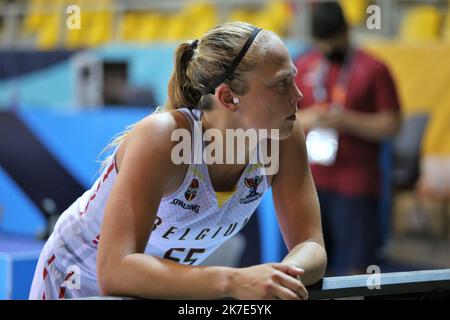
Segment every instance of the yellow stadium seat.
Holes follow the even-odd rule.
[[[203,19],[198,21],[192,29],[190,35],[186,34],[184,38],[185,39],[196,39],[201,38],[203,34],[204,34],[213,27],[217,24],[217,20],[213,18],[206,18],[208,19]]]
[[[444,29],[443,34],[444,32],[444,38],[446,41],[450,41],[450,0],[448,2],[448,8],[447,13],[445,19],[444,25]]]
[[[293,19],[293,13],[291,7],[289,3],[285,1],[271,1],[273,2],[268,2],[264,9],[259,13],[256,21],[255,22],[256,25],[262,28],[271,30],[277,33],[282,36],[286,36]]]
[[[230,14],[228,18],[228,21],[241,21],[250,23],[254,23],[255,17],[255,13],[247,10],[239,9],[234,9]]]
[[[82,30],[80,29],[74,29],[72,30],[67,30],[65,35],[65,39],[64,43],[66,48],[73,49],[82,47],[81,38],[82,40]]]
[[[136,32],[139,18],[138,14],[134,12],[128,12],[123,15],[123,16],[120,22],[119,31],[118,30],[119,35],[118,36],[120,41],[128,42],[132,42],[135,41]]]
[[[364,21],[366,16],[366,9],[368,5],[368,4],[367,0],[340,0],[341,5],[343,9],[346,19],[351,26],[361,25]]]
[[[67,5],[76,5],[80,7],[81,12],[80,25],[81,29],[65,29],[64,38],[64,47],[71,49],[75,49],[83,47],[82,40],[84,29],[86,25],[86,18],[84,9],[88,3],[84,0],[75,0],[67,3]]]
[[[59,24],[61,21],[61,15],[65,1],[66,0],[56,0],[52,1],[44,0],[32,0],[28,2],[26,17],[25,15],[22,25],[21,35],[27,37],[31,36],[36,39],[36,45],[42,49],[49,49],[57,46],[60,38],[60,33],[61,29]]]
[[[66,7],[70,5],[78,5],[82,8],[88,2],[85,0],[32,0],[28,2],[28,13],[24,19],[22,33],[26,36],[32,35],[36,37],[36,46],[41,49],[52,49],[59,45],[61,40],[62,40],[64,44],[70,47],[77,47],[74,40],[80,38],[81,33],[77,30],[68,30],[65,26],[65,19],[67,18]]]
[[[365,48],[388,65],[397,84],[399,97],[402,105],[402,113],[408,115],[419,113],[432,113],[423,142],[423,154],[450,154],[450,128],[449,124],[450,114],[450,92],[447,88],[450,71],[450,44],[436,41],[432,43],[420,44],[395,41],[367,41]]]
[[[444,26],[444,39],[448,42],[450,42],[450,14],[449,12],[446,16]]]
[[[442,20],[442,16],[438,9],[430,5],[417,5],[408,11],[401,23],[400,32],[400,37],[402,40],[411,41],[435,40],[440,37],[441,26]]]
[[[164,18],[159,14],[155,12],[149,12],[143,14],[139,17],[136,32],[136,41],[139,43],[146,43],[157,40],[161,37],[159,33],[162,28],[164,28]]]
[[[262,28],[271,30],[283,36],[286,34],[293,19],[293,13],[289,2],[285,1],[269,1],[261,10],[241,9],[237,9],[233,10],[228,18],[229,21],[242,21],[250,23]]]
[[[84,28],[84,33],[85,37],[83,42],[86,47],[93,47],[101,45],[111,40],[111,26],[112,18],[110,12],[104,11],[106,12],[95,12],[91,13],[89,17],[90,19],[89,23],[88,28]]]
[[[37,30],[41,25],[44,21],[44,15],[42,12],[45,6],[45,0],[30,0],[28,3],[28,8],[27,6],[28,13],[24,18],[23,24],[23,28],[25,32],[33,32]]]
[[[177,41],[181,39],[187,33],[191,33],[190,28],[191,30],[192,24],[191,26],[192,21],[183,14],[176,14],[172,16],[165,19],[167,24],[165,29],[163,41]]]
[[[60,15],[56,14],[53,14],[44,16],[44,22],[41,27],[37,35],[36,44],[37,48],[44,50],[48,50],[53,49],[57,47],[59,42],[61,20]]]
[[[212,5],[208,3],[193,3],[195,4],[188,5],[181,11],[179,17],[183,20],[186,25],[182,30],[177,40],[183,40],[201,37],[203,34],[218,23],[216,8]]]
[[[72,49],[77,48],[82,48],[87,46],[86,39],[91,31],[91,13],[89,12],[82,11],[81,16],[81,29],[65,29],[65,46]]]
[[[109,0],[98,0],[94,2],[87,0],[78,0],[74,1],[70,0],[68,3],[80,6],[81,12],[81,29],[65,30],[65,40],[64,42],[66,47],[71,48],[93,47],[101,45],[113,39],[112,29],[111,27],[113,23],[114,3]]]

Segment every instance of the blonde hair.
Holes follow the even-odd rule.
[[[227,67],[231,64],[255,29],[253,25],[243,22],[233,22],[220,25],[210,30],[193,46],[191,42],[185,42],[179,45],[175,52],[174,67],[168,85],[168,100],[163,111],[168,111],[185,107],[192,108],[196,107],[205,110],[211,108],[211,93],[209,89],[209,84],[225,73]],[[262,30],[234,71],[232,80],[226,79],[225,82],[235,94],[244,94],[249,91],[249,86],[244,77],[245,72],[253,70],[259,61],[257,57],[258,53],[256,49],[272,32]],[[121,144],[129,135],[135,124],[131,124],[125,131],[114,137],[111,143],[101,152],[100,156]],[[110,154],[102,163],[100,171],[104,169],[111,158]],[[155,112],[161,112],[158,108]]]
[[[211,106],[211,100],[209,84],[225,73],[227,67],[230,66],[254,30],[255,26],[242,22],[232,22],[220,25],[210,30],[200,39],[195,48],[188,42],[180,44],[177,48],[175,54],[174,69],[170,78],[168,88],[168,101],[164,109],[171,110],[186,107],[190,108],[195,107],[208,110]],[[244,94],[250,89],[244,78],[244,73],[254,69],[259,61],[257,57],[258,52],[254,48],[266,38],[269,32],[262,30],[233,73],[233,80],[228,79],[224,81],[235,94]]]
[[[101,163],[98,173],[99,174],[102,172],[112,158],[114,154],[109,152],[111,151],[120,145],[130,134],[133,128],[136,124],[135,122],[127,127],[125,131],[121,132],[112,138],[112,140],[100,153],[98,157],[100,159],[103,155],[108,153],[108,155],[105,159],[101,160],[96,160]]]

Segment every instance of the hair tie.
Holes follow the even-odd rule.
[[[190,45],[191,49],[194,50],[196,49],[199,41],[197,38],[196,40],[192,41]]]

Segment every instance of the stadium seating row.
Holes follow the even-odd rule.
[[[29,0],[27,13],[23,19],[20,37],[31,39],[38,49],[52,49],[61,45],[67,49],[96,47],[110,42],[143,43],[174,41],[197,38],[207,30],[223,21],[247,21],[263,28],[270,29],[283,36],[287,36],[292,28],[296,9],[291,1],[269,1],[263,6],[240,5],[227,12],[222,12],[221,8],[209,2],[189,3],[179,10],[122,10],[116,1],[110,0],[100,0],[93,3],[86,0],[56,0],[52,1],[40,0]],[[450,40],[450,5],[447,14],[431,4],[423,4],[413,6],[407,10],[399,26],[398,36],[402,40],[411,41],[436,40],[443,39]],[[362,25],[367,15],[366,10],[369,1],[341,0],[347,18],[352,26]],[[64,10],[69,5],[78,5],[81,9],[81,28],[70,30],[64,27],[68,15]]]

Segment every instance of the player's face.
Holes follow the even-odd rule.
[[[265,49],[261,50],[262,53],[256,68],[248,73],[246,77],[249,85],[249,91],[244,95],[240,97],[242,114],[241,115],[246,127],[260,129],[279,129],[279,135],[280,139],[285,139],[291,135],[296,118],[297,104],[303,97],[295,83],[294,78],[297,71],[286,48],[280,40],[274,37],[268,42],[270,42]]]

